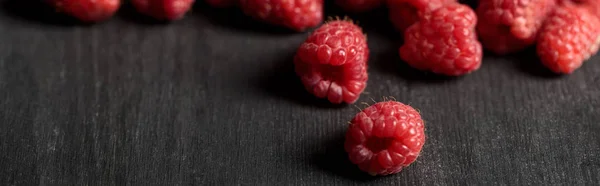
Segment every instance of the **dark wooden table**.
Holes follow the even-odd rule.
[[[568,76],[555,76],[542,67],[532,50],[508,56],[486,55],[483,66],[475,73],[459,78],[443,78],[413,70],[401,62],[397,54],[400,37],[386,20],[385,10],[355,17],[368,33],[371,55],[368,87],[359,102],[369,102],[391,96],[420,110],[426,122],[427,142],[418,161],[398,175],[374,178],[362,173],[348,161],[342,147],[346,124],[356,112],[355,106],[333,106],[306,93],[293,73],[291,56],[308,33],[293,33],[253,22],[234,10],[212,10],[201,4],[184,19],[170,24],[157,24],[133,13],[130,7],[125,7],[118,16],[107,22],[90,26],[74,25],[67,19],[27,5],[2,1],[0,27],[0,185],[345,185],[571,185],[600,185],[600,57],[594,57],[579,70]],[[328,10],[329,15],[342,15],[336,10]]]

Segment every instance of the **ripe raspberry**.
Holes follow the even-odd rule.
[[[346,133],[345,148],[351,162],[358,165],[361,170],[373,175],[387,175],[397,173],[415,161],[419,155],[425,141],[424,124],[419,113],[411,107],[395,101],[388,101],[386,102],[380,102],[365,109],[354,117]]]
[[[294,60],[296,73],[301,78],[302,82],[307,90],[319,98],[328,98],[329,101],[336,104],[344,102],[349,103],[353,103],[357,100],[364,89],[368,80],[367,69],[367,63],[369,56],[369,51],[366,40],[366,36],[362,32],[361,28],[349,21],[343,20],[335,20],[325,24],[313,32],[299,48]]]
[[[456,3],[450,4],[438,9],[423,17],[420,21],[408,28],[404,35],[405,39],[405,43],[399,50],[401,58],[413,67],[422,70],[429,70],[435,73],[453,76],[458,76],[466,74],[476,70],[480,67],[482,58],[482,52],[481,45],[477,39],[475,29],[477,18],[474,12],[466,5]]]
[[[420,16],[437,9],[441,7],[446,4],[456,2],[456,0],[387,0],[387,4],[389,11],[389,18],[392,23],[396,29],[402,33],[410,26],[418,21]]]
[[[498,54],[504,54],[516,52],[534,44],[539,30],[542,26],[543,22],[555,7],[556,3],[555,0],[531,0],[525,1],[503,0],[487,0],[485,1],[480,1],[477,11],[479,21],[477,26],[477,30],[483,45],[486,49]]]
[[[599,17],[600,17],[600,1],[598,0],[559,0],[560,5],[561,4],[564,4],[573,5],[573,4],[585,6],[587,8],[594,14]]]
[[[121,4],[120,0],[49,0],[47,1],[59,11],[63,12],[80,20],[86,22],[96,22],[105,20],[113,16],[119,8]]]
[[[212,6],[215,7],[221,8],[233,6],[236,4],[236,0],[206,0],[207,3]]]
[[[177,20],[183,18],[186,12],[190,10],[195,0],[132,0],[131,2],[137,10],[141,13],[159,20]]]
[[[551,70],[557,73],[569,74],[581,66],[584,61],[597,52],[600,42],[600,19],[594,15],[584,6],[566,5],[558,7],[552,15],[545,22],[537,42],[537,52],[543,64]]]
[[[240,0],[240,6],[244,12],[246,14],[258,20],[266,22],[275,25],[285,26],[286,27],[298,31],[302,31],[308,28],[314,27],[321,23],[323,19],[323,0]]]
[[[336,4],[346,11],[356,13],[369,11],[373,9],[377,8],[383,4],[384,0],[336,0]]]

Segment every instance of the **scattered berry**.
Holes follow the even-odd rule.
[[[564,6],[559,6],[551,16],[545,22],[537,42],[537,52],[543,64],[555,73],[569,74],[581,66],[589,57],[597,52],[600,42],[600,22],[599,18],[592,14],[585,6],[566,5]]]
[[[380,7],[383,4],[384,0],[336,0],[336,4],[346,11],[356,13],[369,11],[376,8]]]
[[[423,17],[416,23],[407,29],[404,36],[406,41],[399,51],[401,58],[414,68],[422,70],[428,70],[440,74],[452,76],[458,76],[466,74],[476,70],[480,67],[482,59],[482,50],[481,45],[477,39],[475,28],[477,21],[476,15],[471,8],[465,5],[455,3],[450,4],[438,9]]]
[[[106,20],[114,15],[119,8],[121,4],[120,0],[48,0],[58,11],[65,13],[78,19],[85,22],[96,22]]]
[[[236,4],[236,0],[206,0],[207,3],[212,6],[215,7],[221,8],[234,6]]]
[[[400,172],[403,168],[408,166],[416,160],[420,153],[425,141],[424,124],[419,113],[411,107],[395,101],[386,101],[377,103],[365,109],[354,117],[346,133],[345,148],[351,162],[358,165],[361,170],[373,175],[385,175],[394,174]]]
[[[534,44],[539,30],[547,16],[552,12],[556,4],[556,0],[529,0],[525,1],[503,0],[486,0],[480,2],[477,11],[479,21],[477,27],[478,33],[484,48],[498,54],[505,54],[519,51]]]
[[[141,13],[159,20],[176,20],[180,19],[189,11],[193,4],[195,0],[131,0],[132,3],[137,10]]]
[[[456,2],[456,0],[387,0],[387,4],[389,11],[389,18],[392,23],[396,29],[402,33],[410,26],[418,21],[420,16],[437,9],[441,7],[446,4]]]
[[[327,23],[315,30],[299,48],[294,60],[296,73],[301,79],[306,89],[318,98],[328,98],[329,101],[336,104],[344,102],[349,103],[354,103],[366,87],[368,77],[367,70],[367,63],[369,56],[369,50],[367,45],[366,38],[360,27],[347,20],[335,20]]]
[[[321,23],[323,19],[323,0],[240,0],[240,6],[244,12],[246,14],[258,20],[266,22],[275,25],[285,26],[286,27],[298,31],[303,31],[308,28],[314,27]]]

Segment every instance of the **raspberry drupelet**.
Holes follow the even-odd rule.
[[[371,175],[386,175],[398,173],[417,159],[425,142],[424,125],[420,115],[416,110],[409,106],[395,101],[387,101],[377,103],[363,110],[353,118],[346,134],[345,148],[351,162],[358,165],[361,170]]]
[[[312,33],[298,49],[294,61],[296,74],[300,77],[303,84],[308,91],[319,98],[326,98],[332,103],[338,104],[343,102],[348,103],[354,103],[359,97],[365,88],[368,79],[367,68],[367,63],[369,56],[369,51],[366,40],[361,28],[348,20],[332,20],[323,25]]]

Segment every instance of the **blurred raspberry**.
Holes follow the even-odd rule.
[[[456,2],[456,0],[387,0],[387,4],[389,11],[389,18],[392,23],[398,31],[402,33],[410,26],[418,21],[420,16],[426,13],[430,12],[439,8],[446,4]]]
[[[137,10],[141,13],[159,20],[176,20],[180,19],[189,11],[193,4],[195,0],[131,0],[132,3]]]
[[[298,31],[304,31],[305,29],[314,27],[321,23],[323,19],[323,0],[240,0],[240,6],[244,12],[246,14],[258,20],[266,22],[275,25],[283,26]]]
[[[482,59],[482,52],[481,45],[477,39],[475,28],[477,21],[476,15],[470,7],[456,3],[447,5],[434,11],[429,14],[422,17],[420,21],[409,27],[405,34],[405,43],[399,50],[401,58],[411,66],[417,69],[431,71],[435,73],[451,76],[457,76],[464,75],[476,70],[480,67]]]
[[[85,22],[96,22],[106,20],[113,16],[119,8],[121,4],[120,0],[46,0],[59,11],[65,13],[78,19]]]
[[[556,3],[555,0],[531,0],[525,1],[503,0],[486,0],[480,2],[477,11],[479,21],[477,28],[483,47],[497,54],[505,54],[519,51],[534,44],[539,30],[543,22],[555,7]]]
[[[600,19],[592,13],[585,6],[573,5],[566,5],[558,7],[555,11],[545,22],[537,42],[537,52],[543,64],[555,73],[569,74],[580,67],[589,57],[597,52],[600,42]]]

